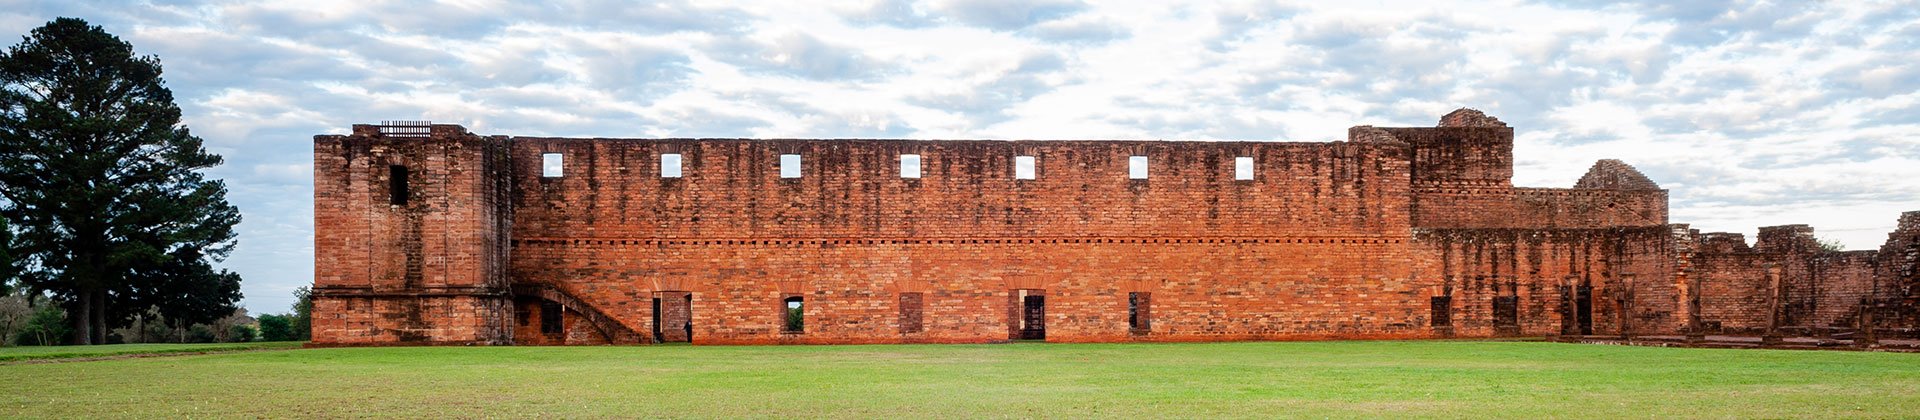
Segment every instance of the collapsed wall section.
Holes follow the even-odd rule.
[[[1879,250],[1845,251],[1824,248],[1808,225],[1761,227],[1759,239],[1750,247],[1741,234],[1709,233],[1697,236],[1697,251],[1689,256],[1696,273],[1702,279],[1702,330],[1707,333],[1762,334],[1772,329],[1783,335],[1823,335],[1840,332],[1852,332],[1871,327],[1889,336],[1913,336],[1917,320],[1912,267],[1920,237],[1920,212],[1902,214],[1900,225]]]
[[[1902,214],[1895,231],[1889,234],[1889,238],[1880,249],[1877,256],[1876,285],[1882,288],[1884,294],[1876,296],[1871,302],[1875,314],[1873,318],[1874,324],[1882,328],[1901,328],[1910,330],[1920,328],[1920,211],[1911,211]]]

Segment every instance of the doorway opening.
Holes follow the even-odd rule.
[[[1566,335],[1592,335],[1592,286],[1584,284],[1570,287],[1566,286],[1561,286],[1562,300],[1562,323],[1561,334]]]
[[[681,291],[663,291],[655,293],[652,300],[653,312],[653,334],[657,343],[684,342],[691,343],[693,334],[692,325],[692,310],[693,302],[691,292]]]
[[[1010,327],[1011,331],[1010,338],[1017,340],[1045,340],[1046,336],[1045,305],[1045,295],[1044,290],[1036,289],[1016,289],[1010,295]]]

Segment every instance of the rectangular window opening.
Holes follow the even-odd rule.
[[[1518,300],[1518,296],[1495,296],[1493,303],[1493,323],[1495,327],[1517,327]]]
[[[407,167],[402,165],[390,165],[390,204],[395,205],[406,205],[410,196],[408,176],[409,178],[409,171]]]
[[[899,295],[899,325],[901,333],[920,333],[923,328],[922,319],[923,315],[924,295],[920,292],[904,292]]]
[[[1036,158],[1033,156],[1015,156],[1015,178],[1022,180],[1030,180],[1035,179],[1036,165]]]
[[[660,155],[660,176],[663,178],[678,178],[682,177],[682,155],[675,153],[668,153]]]
[[[543,334],[552,335],[558,335],[563,331],[562,318],[564,310],[561,305],[555,302],[548,301],[542,303],[540,314],[540,329]]]
[[[802,159],[800,154],[782,154],[780,157],[780,165],[779,169],[781,178],[800,178],[802,175]]]
[[[1252,180],[1254,177],[1254,159],[1251,157],[1235,157],[1235,180]]]
[[[902,154],[900,157],[900,176],[903,178],[916,179],[921,178],[921,157],[917,154]]]
[[[792,295],[783,300],[783,321],[782,333],[799,333],[804,332],[804,301],[802,296]]]
[[[561,153],[542,153],[542,177],[555,178],[563,176],[563,157]]]
[[[1430,299],[1430,327],[1451,327],[1451,319],[1450,296],[1432,296]]]
[[[1148,158],[1145,156],[1129,156],[1129,179],[1148,179]]]

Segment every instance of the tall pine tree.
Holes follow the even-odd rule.
[[[164,303],[192,302],[195,307],[182,314],[227,313],[238,298],[238,276],[211,266],[231,253],[239,212],[226,201],[223,182],[206,179],[199,171],[222,163],[222,157],[206,152],[201,141],[180,124],[181,111],[163,84],[158,58],[134,55],[131,45],[81,19],[59,18],[36,30],[0,57],[0,200],[0,213],[12,226],[20,284],[33,293],[48,292],[65,303],[74,344],[104,344],[107,331],[133,314]]]

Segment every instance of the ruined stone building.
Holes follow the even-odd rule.
[[[1668,220],[1668,192],[1624,162],[1601,159],[1572,189],[1512,186],[1514,129],[1474,110],[1460,110],[1443,117],[1437,127],[1355,127],[1339,142],[835,140],[537,138],[475,135],[458,126],[405,123],[354,126],[351,134],[315,137],[315,343],[322,345],[424,344],[827,343],[991,342],[1022,339],[1070,342],[1336,339],[1759,331],[1773,323],[1798,334],[1850,329],[1869,323],[1894,335],[1920,324],[1915,312],[1920,212],[1907,213],[1879,251],[1822,251],[1806,225],[1765,227],[1752,245],[1739,234],[1697,232]]]

